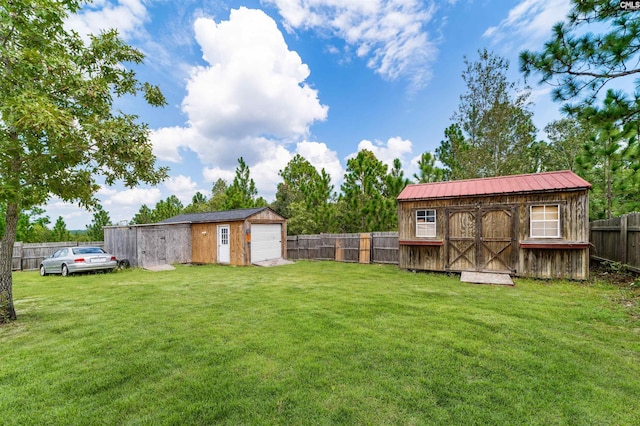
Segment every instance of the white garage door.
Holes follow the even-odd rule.
[[[282,257],[281,224],[251,224],[251,263],[278,258]]]

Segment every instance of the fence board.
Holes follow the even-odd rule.
[[[372,262],[375,263],[398,264],[398,253],[399,249],[398,238],[398,232],[374,232],[372,235]]]
[[[352,262],[354,263],[359,261],[360,243],[360,234],[336,234],[336,241],[340,241],[343,253],[341,262]]]
[[[363,264],[367,264],[371,263],[371,233],[360,233],[359,252],[359,263]]]

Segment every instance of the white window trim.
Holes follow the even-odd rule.
[[[561,230],[561,208],[560,204],[534,204],[529,206],[529,234],[530,238],[535,239],[543,239],[560,238]],[[549,220],[548,219],[536,220],[533,219],[533,209],[539,207],[557,207],[557,219]],[[556,235],[551,236],[547,235],[533,235],[533,222],[538,223],[549,223],[556,222]]]
[[[419,209],[415,211],[416,227],[415,231],[416,233],[416,237],[427,238],[435,238],[437,235],[437,213],[435,209]],[[418,222],[418,212],[433,212],[433,222],[425,221],[427,222]],[[425,213],[425,219],[432,217]]]

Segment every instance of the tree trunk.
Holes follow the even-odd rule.
[[[16,236],[18,219],[18,206],[14,203],[8,203],[5,218],[5,232],[3,237],[0,241],[0,323],[11,321],[16,319],[16,314],[13,302],[12,291],[12,264],[13,248]]]

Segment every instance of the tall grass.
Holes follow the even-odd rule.
[[[614,302],[618,290],[604,285],[519,280],[515,288],[462,284],[456,276],[408,273],[394,267],[318,262],[302,262],[277,268],[189,267],[158,273],[132,269],[113,274],[42,278],[35,273],[17,273],[13,281],[19,321],[0,328],[0,424],[545,424],[636,424],[640,416],[640,323]]]

